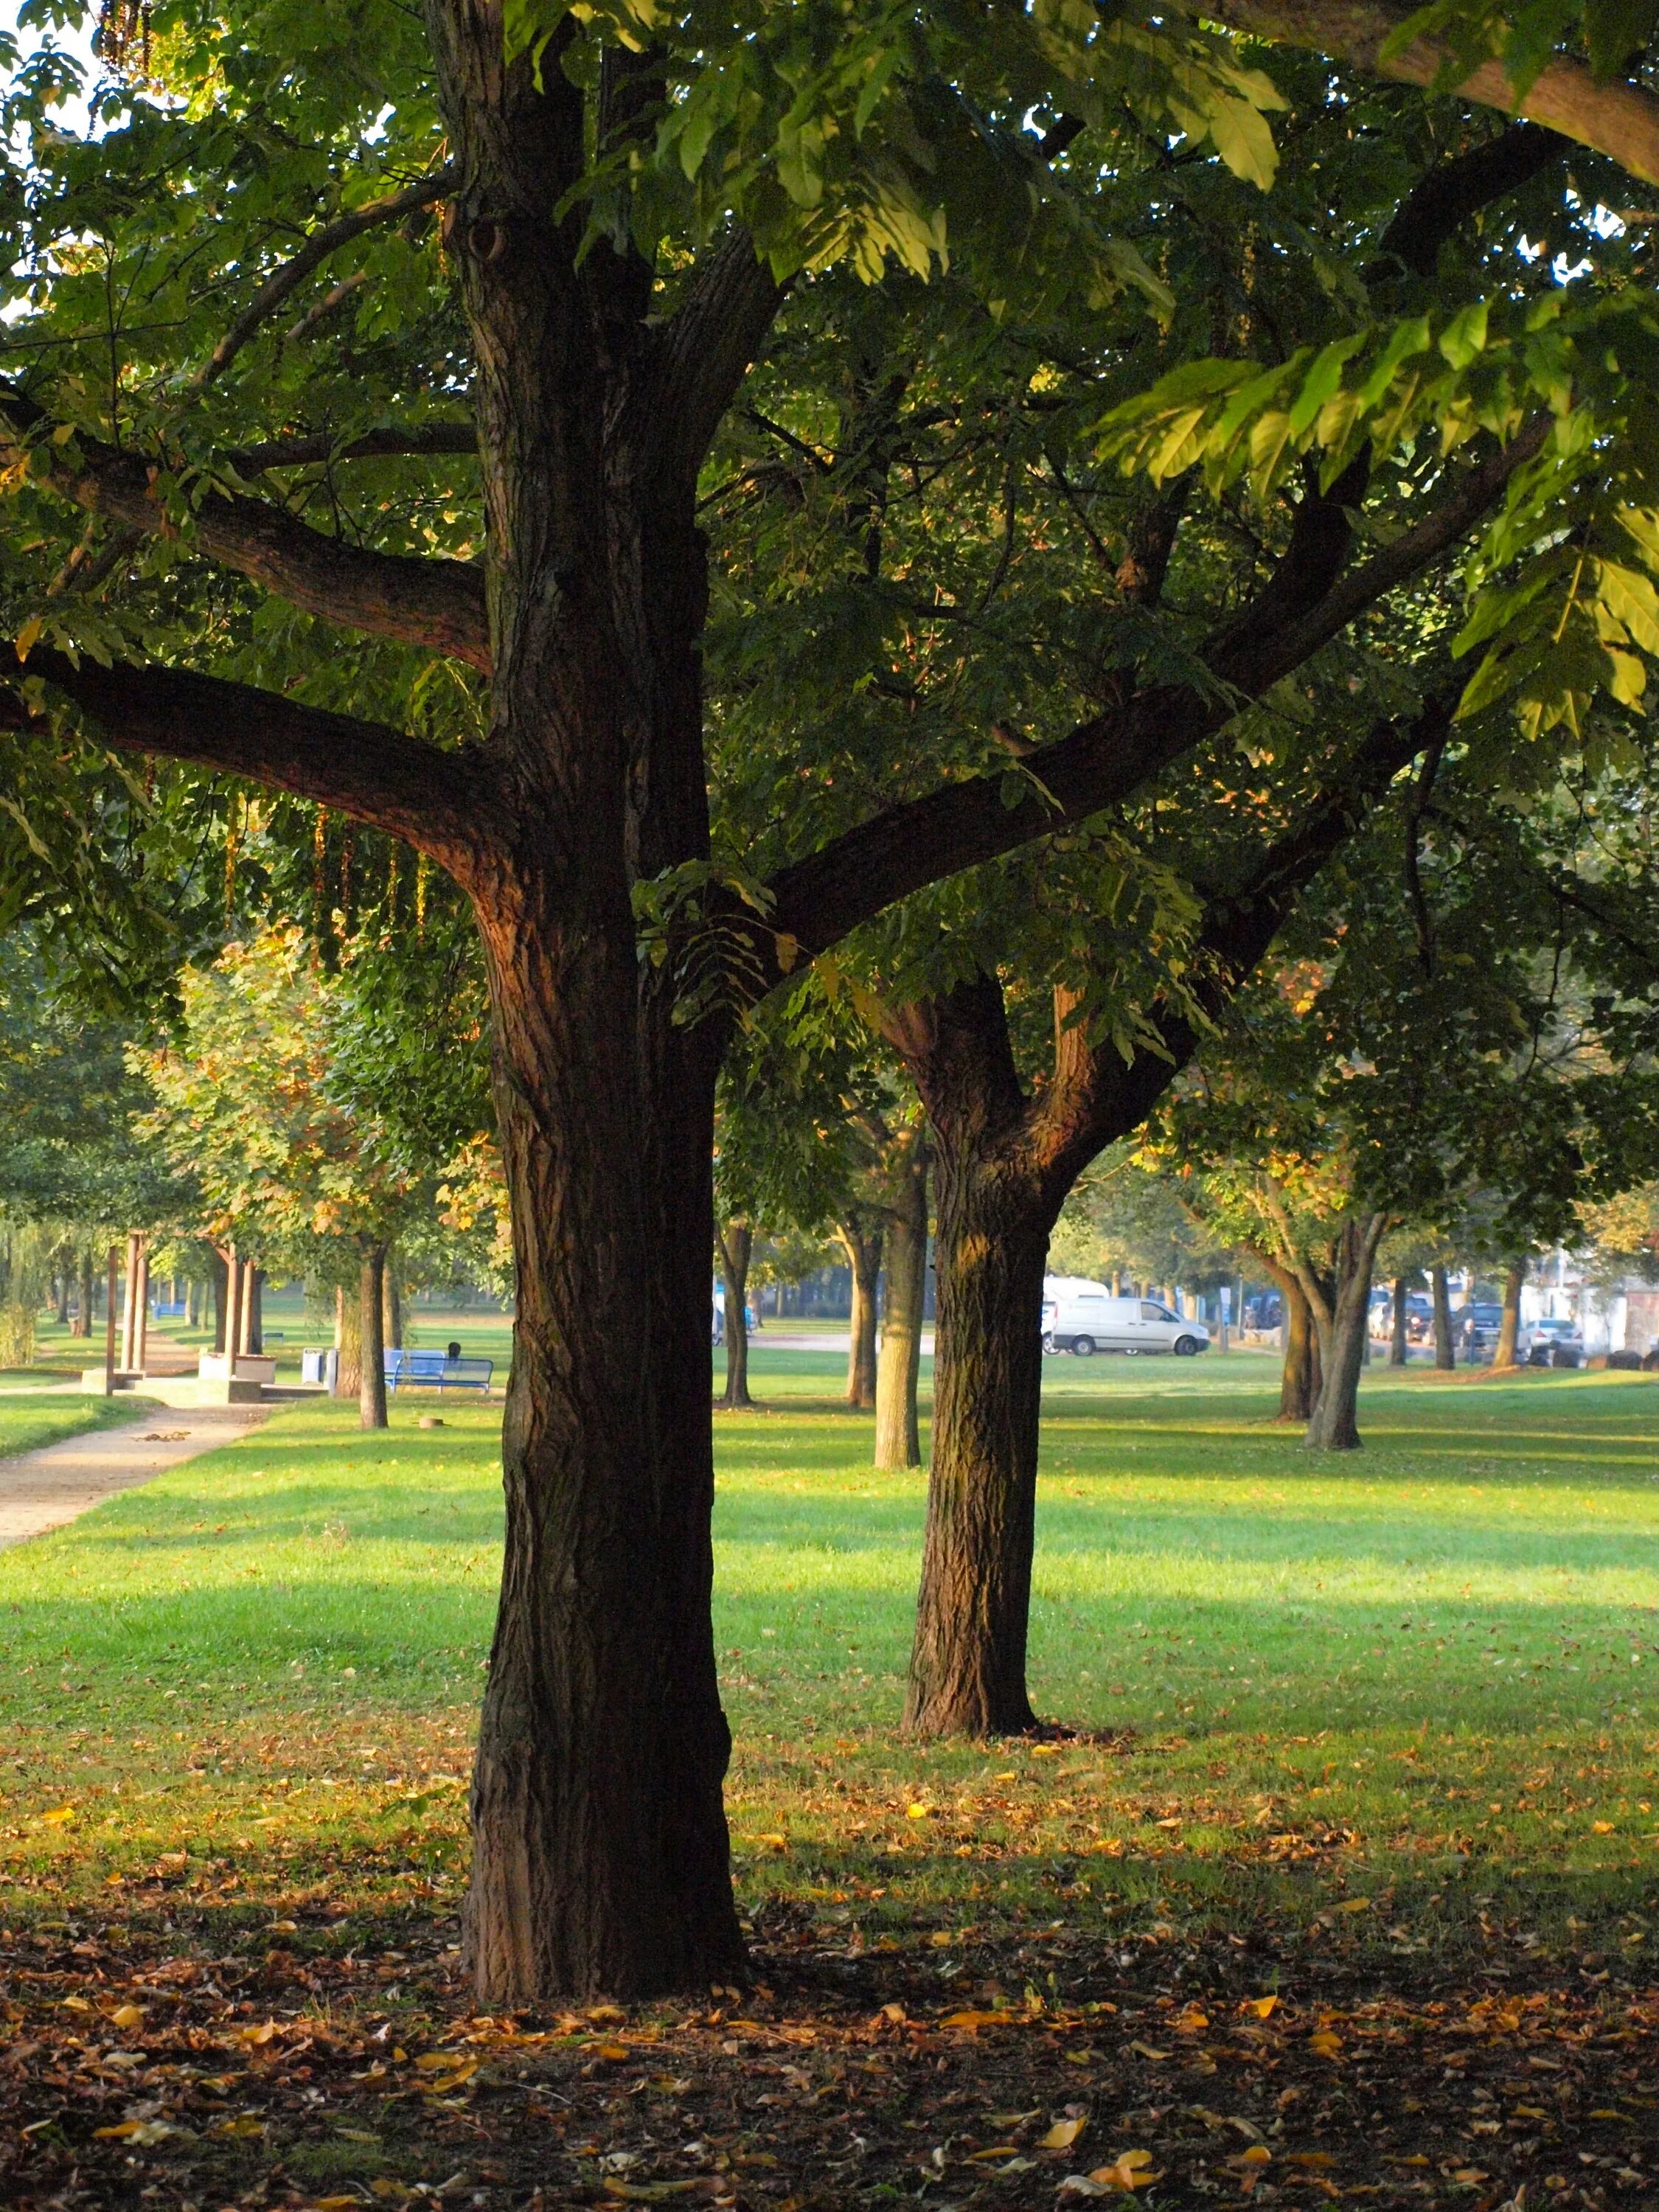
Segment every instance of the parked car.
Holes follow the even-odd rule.
[[[1521,1331],[1517,1341],[1517,1356],[1531,1365],[1577,1369],[1582,1363],[1584,1356],[1584,1341],[1577,1323],[1567,1317],[1544,1317]]]
[[[1079,1279],[1048,1279],[1043,1286],[1042,1340],[1045,1352],[1067,1351],[1084,1358],[1102,1352],[1194,1356],[1210,1346],[1209,1331],[1200,1322],[1181,1317],[1156,1300],[1113,1296],[1104,1285]]]
[[[1496,1346],[1503,1320],[1502,1304],[1480,1302],[1467,1304],[1453,1311],[1454,1337],[1457,1348],[1468,1357],[1492,1351]]]

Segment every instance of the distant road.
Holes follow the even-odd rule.
[[[849,1355],[851,1347],[850,1330],[816,1333],[794,1333],[770,1326],[750,1333],[750,1346],[752,1350],[813,1351]],[[934,1351],[933,1330],[930,1328],[923,1330],[921,1352],[929,1357]]]

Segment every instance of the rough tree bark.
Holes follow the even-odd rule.
[[[929,1158],[925,1128],[919,1124],[908,1135],[896,1165],[885,1223],[886,1288],[876,1384],[875,1466],[882,1469],[906,1469],[921,1465],[917,1395],[927,1277],[928,1226],[927,1185]]]
[[[1297,1267],[1318,1331],[1322,1375],[1320,1394],[1304,1440],[1309,1449],[1346,1451],[1361,1446],[1357,1417],[1358,1386],[1368,1328],[1370,1296],[1376,1252],[1388,1223],[1383,1212],[1348,1217],[1337,1240],[1334,1286],[1328,1291],[1319,1284],[1310,1266],[1304,1262]]]
[[[1252,1253],[1270,1275],[1283,1298],[1285,1312],[1285,1341],[1278,1421],[1305,1425],[1318,1400],[1321,1384],[1320,1346],[1307,1296],[1295,1271],[1263,1250]]]
[[[1449,1370],[1455,1367],[1455,1351],[1450,1312],[1449,1287],[1446,1269],[1437,1264],[1431,1269],[1431,1280],[1435,1364],[1437,1370]]]
[[[349,1295],[343,1285],[336,1291],[336,1347],[337,1357],[333,1396],[341,1401],[361,1400],[362,1382],[361,1311],[360,1297]]]
[[[1495,1347],[1492,1364],[1494,1371],[1514,1369],[1516,1365],[1522,1294],[1527,1279],[1528,1267],[1524,1257],[1512,1261],[1506,1270],[1500,1327]]]
[[[387,1404],[384,1364],[384,1308],[386,1247],[377,1243],[364,1249],[361,1255],[358,1302],[359,1400],[360,1428],[377,1431],[387,1427]]]
[[[393,1252],[389,1248],[384,1273],[385,1291],[383,1304],[383,1336],[386,1349],[402,1349],[404,1346],[404,1304]]]
[[[719,1228],[717,1241],[725,1297],[725,1324],[726,1381],[720,1403],[727,1408],[747,1408],[754,1406],[748,1382],[749,1335],[746,1312],[746,1287],[752,1249],[753,1231],[747,1222],[733,1222]]]
[[[881,1268],[884,1224],[860,1210],[836,1224],[836,1236],[847,1255],[852,1279],[848,1366],[845,1397],[848,1406],[866,1410],[876,1403],[878,1290]]]

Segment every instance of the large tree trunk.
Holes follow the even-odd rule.
[[[726,1380],[720,1403],[729,1408],[748,1408],[753,1406],[748,1382],[749,1339],[746,1312],[746,1285],[752,1250],[753,1231],[749,1223],[733,1223],[723,1226],[717,1238],[725,1298]]]
[[[1322,1374],[1321,1392],[1304,1440],[1310,1449],[1355,1450],[1361,1444],[1357,1419],[1358,1393],[1369,1322],[1369,1302],[1376,1252],[1387,1223],[1384,1214],[1347,1219],[1338,1242],[1335,1281],[1331,1295],[1309,1298],[1319,1332]]]
[[[667,353],[653,314],[653,272],[623,244],[586,239],[583,99],[561,70],[559,32],[540,65],[503,68],[499,9],[428,0],[441,96],[462,183],[447,207],[445,236],[468,314],[489,560],[491,769],[505,805],[488,811],[465,870],[490,976],[494,1089],[515,1244],[516,1340],[502,1433],[506,1520],[501,1592],[471,1788],[473,1852],[465,1937],[477,2006],[497,2014],[564,1996],[688,1990],[744,1973],[721,1791],[731,1744],[715,1674],[711,1603],[713,1476],[708,1328],[716,1036],[694,1015],[701,953],[671,916],[667,959],[641,962],[633,890],[708,860],[708,822],[697,642],[707,610],[706,553],[696,525],[697,464],[714,426],[676,399],[688,354],[714,362],[716,419],[751,349],[741,305],[757,283],[753,250],[738,240],[701,354],[682,329]],[[655,97],[647,70],[613,48],[602,69],[601,143],[617,145]]]
[[[1437,1370],[1449,1370],[1455,1367],[1455,1353],[1449,1304],[1449,1297],[1446,1270],[1443,1266],[1436,1265],[1431,1271],[1435,1364]]]
[[[1395,1279],[1392,1288],[1392,1322],[1389,1365],[1404,1369],[1408,1364],[1409,1348],[1408,1277],[1403,1275]]]
[[[1264,1252],[1254,1255],[1268,1273],[1280,1293],[1285,1310],[1285,1331],[1279,1421],[1300,1425],[1307,1423],[1319,1398],[1321,1370],[1319,1343],[1307,1294],[1294,1272]]]
[[[879,1221],[872,1226],[856,1215],[837,1225],[837,1235],[848,1257],[852,1282],[848,1369],[845,1398],[848,1406],[866,1410],[876,1403],[878,1290],[882,1260],[883,1231]]]
[[[386,1246],[378,1243],[363,1251],[360,1267],[358,1308],[360,1427],[365,1430],[385,1430],[388,1422],[384,1358],[384,1314]]]
[[[1522,1294],[1528,1272],[1525,1257],[1511,1261],[1506,1272],[1501,1320],[1492,1364],[1494,1370],[1514,1369],[1516,1365]]]
[[[928,1154],[924,1133],[918,1128],[902,1163],[889,1212],[886,1237],[886,1291],[876,1385],[875,1466],[883,1469],[908,1469],[921,1465],[917,1391],[927,1279]]]

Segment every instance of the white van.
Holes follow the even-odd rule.
[[[1068,1351],[1079,1357],[1103,1352],[1194,1356],[1210,1346],[1209,1331],[1200,1323],[1180,1317],[1156,1300],[1113,1296],[1103,1285],[1082,1279],[1046,1278],[1043,1285],[1042,1346],[1045,1352]]]

